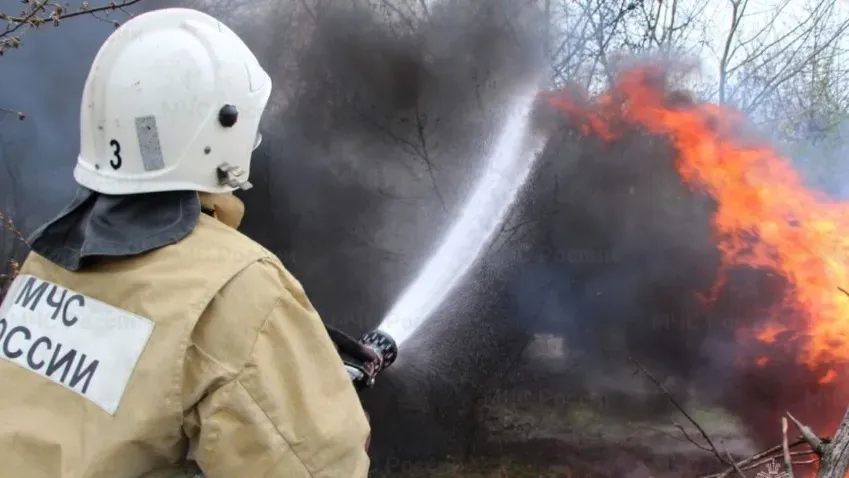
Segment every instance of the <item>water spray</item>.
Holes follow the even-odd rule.
[[[395,339],[399,345],[406,341],[444,301],[470,270],[490,241],[512,206],[532,169],[536,155],[528,157],[527,144],[529,125],[529,115],[538,91],[535,87],[515,99],[508,117],[486,163],[482,174],[469,198],[438,248],[415,279],[385,317],[378,330]]]
[[[525,154],[529,127],[529,115],[538,90],[534,88],[519,97],[514,103],[481,177],[463,208],[438,248],[392,308],[377,329],[364,335],[360,340],[355,340],[337,331],[328,328],[343,358],[349,376],[358,390],[372,387],[378,374],[395,362],[399,346],[411,336],[443,302],[473,266],[506,216],[531,172],[536,154],[531,159]]]

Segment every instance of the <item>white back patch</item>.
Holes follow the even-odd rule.
[[[130,378],[154,328],[152,321],[31,275],[19,275],[14,281],[0,307],[0,357],[55,382],[93,402],[111,415],[117,410]]]

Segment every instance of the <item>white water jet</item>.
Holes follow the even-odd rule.
[[[411,336],[443,302],[448,295],[472,267],[506,216],[531,172],[538,151],[528,149],[529,114],[538,90],[535,86],[513,101],[513,105],[499,137],[484,165],[484,170],[473,191],[446,235],[442,243],[385,317],[378,329],[393,337],[399,346]]]

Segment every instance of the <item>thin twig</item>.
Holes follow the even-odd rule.
[[[17,115],[19,120],[23,120],[27,117],[26,116],[23,112],[19,111],[12,110],[4,108],[0,108],[0,112],[5,113],[12,113],[16,115]]]
[[[142,0],[126,0],[122,2],[117,2],[111,1],[107,4],[102,6],[91,8],[88,7],[88,2],[84,2],[83,6],[79,10],[71,11],[65,10],[65,7],[57,3],[42,1],[33,2],[32,11],[23,17],[18,17],[0,13],[0,19],[4,19],[14,24],[8,27],[4,32],[0,33],[0,38],[6,37],[25,25],[36,26],[48,21],[60,21],[84,15],[100,12],[107,12],[115,10],[122,10],[141,1]],[[46,6],[53,6],[54,10],[49,17],[37,17],[38,12],[46,10]]]
[[[686,440],[695,446],[704,451],[711,452],[712,454],[713,450],[709,447],[697,442],[694,438],[691,437],[684,427],[677,423],[675,423],[676,428],[680,431]]]
[[[745,475],[733,458],[730,453],[726,451],[726,456],[728,461],[736,472],[741,476],[745,478]],[[794,477],[789,477],[792,478]]]
[[[21,44],[20,34],[15,35],[22,27],[37,28],[47,23],[52,23],[54,27],[59,25],[61,21],[80,16],[117,10],[126,11],[122,10],[137,3],[142,0],[126,0],[121,2],[109,1],[106,5],[90,8],[87,1],[83,3],[79,10],[70,10],[65,6],[57,3],[40,0],[23,0],[23,3],[30,5],[30,11],[21,16],[15,16],[0,12],[0,20],[4,20],[9,23],[5,29],[0,32],[0,55],[9,48],[19,48]],[[121,23],[113,21],[112,23],[117,27]],[[52,9],[49,13],[48,7]]]
[[[733,460],[729,460],[722,455],[705,430],[701,426],[685,409],[663,385],[635,359],[629,355],[630,361],[645,375],[664,393],[667,398],[690,423],[694,425],[710,448],[711,452],[723,463],[730,465],[735,468],[739,475],[745,478],[745,475],[737,467]]]

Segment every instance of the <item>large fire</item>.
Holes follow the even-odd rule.
[[[845,389],[844,367],[849,361],[849,295],[840,290],[849,285],[849,204],[833,200],[806,187],[789,161],[766,143],[744,138],[745,118],[728,107],[682,100],[667,91],[665,72],[660,68],[647,67],[628,70],[622,74],[608,91],[590,100],[562,91],[549,96],[549,103],[583,126],[583,132],[611,141],[618,137],[622,125],[641,128],[650,134],[668,138],[677,155],[675,167],[683,181],[692,189],[709,195],[717,202],[713,225],[716,243],[722,255],[722,266],[715,288],[704,297],[712,300],[724,284],[725,272],[734,267],[746,266],[768,271],[783,278],[788,286],[771,311],[764,311],[765,322],[760,326],[739,331],[740,340],[754,341],[764,353],[746,359],[757,367],[766,367],[777,350],[792,350],[798,366],[807,368],[809,376],[822,386],[839,384],[838,388]],[[843,410],[827,410],[839,420]]]
[[[806,188],[788,160],[767,145],[746,145],[740,138],[740,131],[745,125],[744,119],[731,109],[711,104],[670,104],[670,96],[663,86],[663,73],[650,67],[625,72],[609,91],[586,105],[560,94],[549,99],[556,107],[585,121],[584,130],[609,140],[616,139],[616,126],[622,122],[640,125],[650,133],[668,137],[678,153],[676,167],[683,180],[691,187],[705,191],[718,201],[714,221],[717,243],[722,253],[724,268],[742,265],[768,269],[786,278],[792,287],[772,314],[776,319],[750,333],[760,342],[772,344],[784,333],[783,341],[802,341],[800,361],[820,375],[822,381],[832,381],[838,376],[833,364],[849,362],[849,297],[839,289],[849,285],[849,206]],[[713,293],[724,285],[721,275]]]

